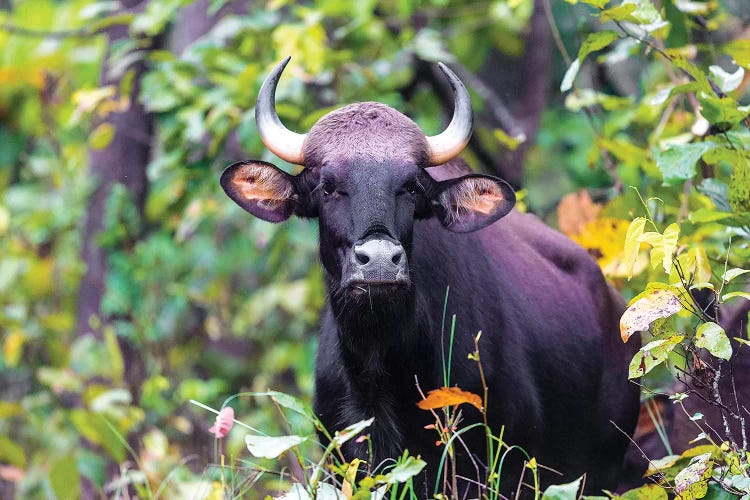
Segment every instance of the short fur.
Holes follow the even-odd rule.
[[[407,450],[429,463],[418,481],[418,492],[430,497],[443,448],[435,446],[436,432],[423,427],[434,422],[431,413],[416,408],[420,393],[443,385],[442,361],[448,350],[447,328],[440,322],[448,288],[447,316],[457,315],[450,384],[481,395],[482,387],[476,363],[468,359],[476,332],[483,331],[479,345],[489,391],[487,412],[491,429],[497,435],[504,426],[504,442],[521,446],[540,463],[560,471],[562,475],[542,474],[545,484],[570,481],[587,472],[586,492],[616,487],[628,439],[616,426],[630,434],[638,414],[638,388],[627,380],[627,367],[635,347],[619,341],[618,320],[625,306],[620,297],[605,281],[597,265],[584,250],[531,215],[511,212],[497,223],[513,206],[514,196],[507,184],[489,176],[475,176],[461,160],[428,170],[426,137],[412,121],[393,109],[378,103],[358,103],[323,116],[307,136],[304,154],[307,168],[297,176],[278,177],[294,187],[297,215],[319,217],[321,258],[328,294],[322,317],[316,368],[315,410],[330,432],[374,416],[369,443],[348,442],[344,449],[347,458],[369,459],[367,446],[372,446],[374,466]],[[373,237],[403,245],[410,281],[393,287],[349,285],[353,267],[352,248]],[[467,448],[456,446],[462,494],[479,494],[470,481],[484,478],[485,436],[477,430],[462,435]],[[501,488],[506,495],[514,491],[523,468],[523,454],[513,450],[504,465]],[[478,410],[465,404],[462,410],[464,427],[482,420]],[[246,209],[271,221],[289,215],[258,212],[251,203]]]

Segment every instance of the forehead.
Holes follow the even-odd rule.
[[[410,119],[401,113],[383,104],[367,102],[351,104],[330,113],[321,118],[309,132],[304,151],[306,167],[316,169],[325,164],[358,165],[376,164],[409,165],[426,165],[428,151],[426,138],[417,125]]]

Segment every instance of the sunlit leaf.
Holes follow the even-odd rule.
[[[514,137],[512,137],[507,134],[501,129],[494,129],[493,134],[498,141],[506,148],[511,151],[515,151],[518,147],[526,141],[526,136],[522,133]]]
[[[629,366],[628,377],[631,379],[640,377],[648,373],[654,368],[665,362],[668,359],[669,355],[684,338],[683,336],[674,336],[669,338],[654,340],[643,347],[636,353]]]
[[[89,144],[92,149],[98,150],[106,148],[111,142],[114,137],[115,131],[114,125],[110,123],[100,123],[91,133],[89,137]]]
[[[8,437],[0,434],[0,461],[4,462],[23,468],[26,464],[26,456],[22,447]]]
[[[468,391],[464,391],[457,387],[442,387],[442,388],[431,390],[426,397],[416,404],[420,409],[427,410],[442,408],[467,403],[472,405],[482,411],[482,399],[477,395]]]
[[[708,350],[712,355],[722,359],[729,360],[732,354],[732,349],[731,344],[723,328],[719,325],[713,322],[707,322],[702,324],[697,328],[696,333],[695,343],[697,347],[704,348]]]
[[[7,334],[3,343],[3,358],[5,363],[8,367],[13,368],[17,366],[21,358],[25,338],[22,332],[17,330],[14,330]]]
[[[672,265],[672,258],[677,248],[677,244],[679,236],[680,229],[678,224],[672,223],[664,230],[662,243],[663,261],[663,266],[667,275],[671,271]]]
[[[713,462],[711,459],[711,452],[694,457],[691,461],[690,465],[677,474],[674,480],[675,484],[675,492],[679,495],[681,499],[688,500],[699,499],[705,496],[708,486],[708,480],[711,476]]]
[[[728,283],[737,277],[750,272],[750,270],[739,268],[731,268],[726,271],[722,276],[723,282]]]
[[[736,39],[723,46],[723,52],[731,56],[737,64],[747,69],[750,69],[750,39]]]
[[[628,281],[633,277],[633,269],[640,250],[641,243],[639,239],[644,231],[647,218],[639,217],[632,221],[628,227],[625,238],[624,251],[625,270],[626,270]]]
[[[566,92],[572,88],[573,84],[578,73],[580,69],[580,62],[577,57],[571,64],[567,70],[560,85],[560,92]]]
[[[392,484],[397,483],[404,483],[421,472],[426,465],[426,462],[418,458],[410,456],[401,463],[397,465],[386,474],[387,481]]]
[[[723,303],[729,299],[731,299],[737,297],[743,298],[749,300],[750,300],[750,293],[741,291],[734,291],[736,292],[731,292],[723,295],[722,298]]]
[[[336,444],[341,445],[355,437],[374,422],[374,417],[369,419],[360,421],[348,426],[344,429],[336,432],[333,438],[333,440]]]
[[[615,498],[619,500],[667,500],[668,496],[665,489],[658,485],[649,483],[642,486],[636,489],[630,490]]]
[[[745,71],[742,67],[737,68],[733,73],[726,72],[721,66],[713,65],[709,67],[709,71],[713,79],[722,91],[726,93],[733,91],[742,83],[744,77]]]
[[[620,34],[614,31],[605,30],[599,31],[589,34],[583,42],[579,50],[577,59],[582,62],[590,53],[600,50],[608,46],[616,40],[620,39]]]
[[[738,106],[738,103],[730,97],[717,97],[713,93],[701,92],[697,96],[702,107],[701,114],[708,120],[710,124],[715,126],[722,131],[726,131],[745,118],[750,114],[750,109],[746,106]]]
[[[636,10],[637,4],[630,2],[632,3],[623,3],[615,7],[605,10],[600,14],[599,18],[602,23],[609,21],[633,21],[634,19],[631,15]]]
[[[557,485],[552,485],[546,488],[542,496],[542,500],[576,500],[578,497],[578,493],[582,479],[580,476],[579,478],[569,483]]]
[[[682,305],[677,295],[673,292],[669,290],[657,289],[639,299],[630,305],[625,312],[620,320],[620,331],[623,342],[627,342],[634,333],[647,330],[652,322],[659,318],[665,318],[673,315],[682,309]]]
[[[696,164],[706,152],[716,147],[716,144],[709,142],[700,142],[698,143],[683,144],[671,146],[664,151],[657,151],[654,155],[657,166],[660,170],[663,176],[665,184],[674,184],[694,177],[696,173]]]
[[[50,468],[49,476],[52,489],[58,499],[74,499],[81,497],[80,483],[81,485],[80,476],[76,460],[72,460],[70,456],[64,456],[55,460],[52,464]]]
[[[306,437],[294,435],[280,436],[273,437],[267,436],[251,435],[249,434],[245,436],[246,445],[249,451],[254,457],[261,458],[275,458],[290,449],[306,441]]]
[[[610,0],[566,0],[567,3],[575,5],[580,2],[581,3],[587,4],[600,9],[604,8],[609,1]]]

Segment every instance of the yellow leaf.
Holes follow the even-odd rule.
[[[641,244],[639,240],[644,231],[647,220],[641,216],[632,221],[628,227],[625,238],[624,255],[625,265],[628,281],[633,277],[633,270],[638,256]]]
[[[664,289],[656,289],[650,293],[641,297],[629,306],[621,318],[620,323],[621,338],[625,343],[635,332],[647,330],[650,324],[657,319],[671,316],[683,308],[678,296],[674,292]]]
[[[89,145],[92,149],[99,150],[106,148],[111,142],[115,134],[115,127],[110,123],[100,123],[89,135]]]
[[[663,261],[663,265],[666,273],[669,274],[672,266],[672,258],[677,248],[677,244],[679,236],[680,228],[676,223],[672,223],[665,229],[662,241]]]
[[[609,218],[601,218],[586,223],[581,232],[576,235],[571,235],[571,238],[588,251],[592,256],[596,258],[597,262],[607,276],[619,277],[625,275],[622,271],[623,251],[628,224],[625,220]]]
[[[694,281],[700,283],[705,283],[710,281],[712,276],[711,265],[705,250],[702,246],[695,247],[695,268]]]
[[[17,366],[21,356],[24,339],[22,332],[18,331],[14,331],[7,335],[3,347],[3,356],[6,364],[12,368]]]
[[[464,391],[457,387],[443,387],[441,388],[429,391],[428,396],[419,402],[417,405],[420,409],[428,410],[447,407],[465,403],[471,404],[482,411],[482,399],[477,395],[468,391]]]
[[[4,207],[0,205],[0,236],[6,233],[10,225],[10,212]]]

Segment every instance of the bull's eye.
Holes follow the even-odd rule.
[[[405,183],[401,190],[398,193],[399,195],[404,194],[412,194],[410,195],[416,194],[418,187],[416,181],[412,180]]]
[[[321,188],[323,192],[323,194],[327,196],[333,194],[335,191],[335,187],[333,183],[329,181],[323,181]]]

